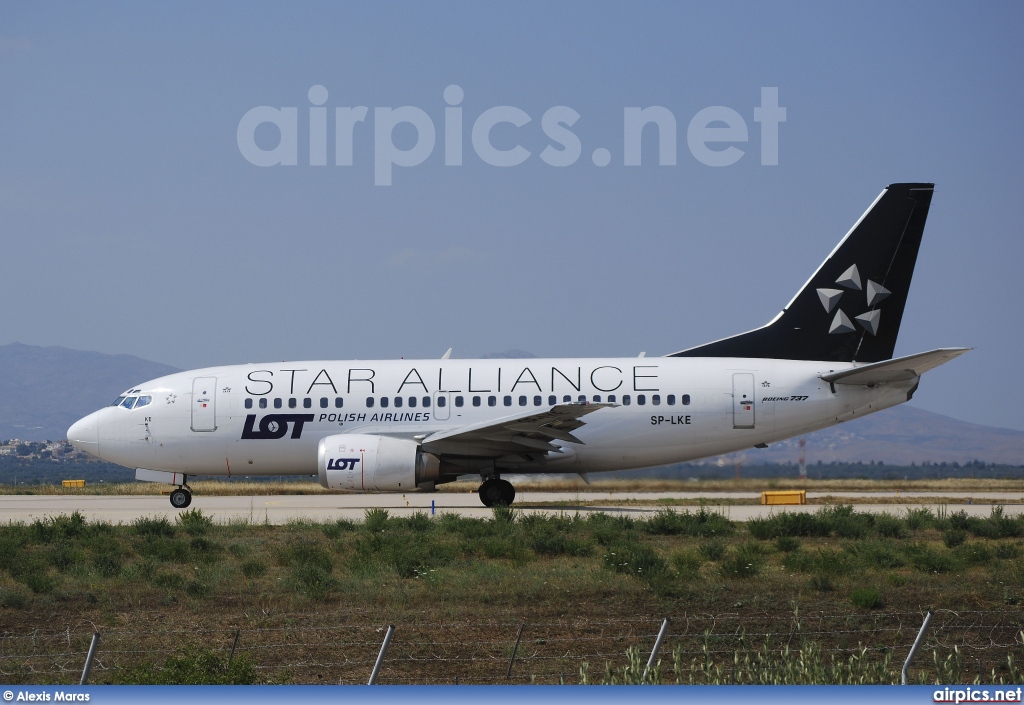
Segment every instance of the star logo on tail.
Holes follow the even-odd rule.
[[[853,264],[838,277],[835,282],[840,288],[823,287],[816,290],[820,301],[827,314],[834,314],[829,327],[829,334],[841,334],[855,332],[857,324],[874,337],[878,332],[881,312],[875,306],[891,294],[884,286],[870,279],[863,284],[857,265]],[[839,305],[844,294],[863,291],[868,311],[850,318]],[[848,299],[853,306],[855,300]]]

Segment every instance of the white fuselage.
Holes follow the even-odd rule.
[[[819,375],[851,368],[854,364],[770,359],[665,357],[659,358],[467,360],[320,361],[226,366],[179,373],[140,384],[123,397],[151,397],[144,407],[109,406],[85,417],[72,428],[75,445],[101,458],[130,467],[197,475],[316,475],[319,439],[338,434],[370,434],[418,440],[437,432],[469,426],[566,402],[586,401],[617,404],[589,414],[574,434],[582,443],[563,443],[561,452],[537,461],[503,461],[494,471],[582,473],[648,467],[718,455],[803,434],[906,401],[918,378],[871,387],[828,384]]]

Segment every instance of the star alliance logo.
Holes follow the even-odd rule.
[[[877,334],[881,312],[873,307],[892,293],[885,287],[869,279],[863,288],[857,266],[854,264],[838,277],[835,283],[846,289],[856,291],[865,291],[867,304],[871,311],[855,316],[854,320],[865,330],[873,336]],[[841,289],[825,288],[818,288],[817,292],[820,300],[827,313],[836,312],[829,329],[829,334],[839,334],[855,332],[855,325],[841,308],[837,309],[838,303],[845,292]]]

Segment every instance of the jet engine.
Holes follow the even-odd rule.
[[[320,483],[324,488],[359,491],[410,491],[416,488],[431,489],[440,476],[440,459],[435,455],[423,452],[415,441],[376,435],[353,434],[330,436],[320,440],[318,448],[318,475]]]

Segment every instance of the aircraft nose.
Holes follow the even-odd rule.
[[[77,449],[95,456],[99,458],[98,443],[98,416],[99,412],[95,412],[74,423],[68,430],[68,441]]]

